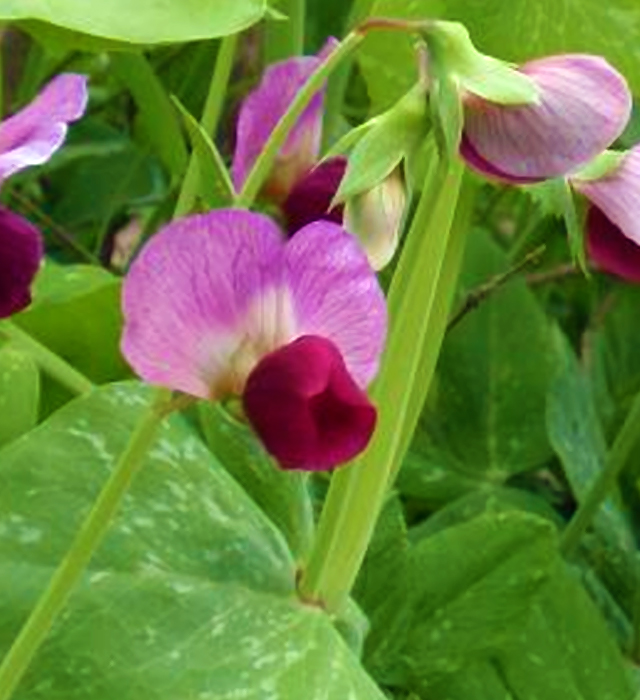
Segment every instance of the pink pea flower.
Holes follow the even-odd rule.
[[[590,203],[586,223],[587,249],[590,256],[597,266],[630,282],[640,283],[640,146],[636,146],[625,154],[615,169],[600,178],[583,180],[578,176],[570,177],[571,186],[586,197]]]
[[[125,279],[123,294],[125,326],[121,349],[132,367],[144,380],[205,399],[216,400],[241,395],[247,418],[271,454],[287,469],[324,470],[347,461],[364,449],[375,427],[376,411],[363,391],[376,373],[386,331],[386,304],[375,275],[355,239],[334,222],[320,221],[309,224],[287,240],[272,219],[260,214],[228,209],[183,218],[167,225],[143,248]]]
[[[247,176],[277,123],[284,114],[297,93],[312,74],[338,43],[336,39],[330,37],[318,55],[292,58],[275,63],[267,69],[258,87],[246,97],[241,107],[238,120],[236,144],[232,165],[232,177],[236,190],[241,189]],[[292,188],[317,162],[320,150],[324,96],[325,90],[316,93],[289,134],[279,154],[273,169],[264,187],[264,193],[276,202],[282,202],[288,195]]]
[[[511,183],[535,182],[564,175],[590,161],[609,146],[622,132],[630,115],[632,100],[626,80],[601,57],[579,54],[545,57],[526,63],[519,69],[534,81],[539,91],[539,103],[520,106],[499,105],[468,93],[464,100],[464,125],[460,152],[470,166],[489,177]]]
[[[87,99],[86,80],[85,76],[73,74],[61,74],[52,80],[27,107],[0,123],[0,183],[13,174],[29,166],[45,163],[62,144],[66,135],[68,124],[78,119],[84,112]],[[0,260],[3,264],[0,276],[0,318],[7,317],[25,308],[31,301],[30,286],[38,270],[43,254],[43,246],[40,233],[30,222],[0,206]]]

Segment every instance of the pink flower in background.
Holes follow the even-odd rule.
[[[268,68],[257,88],[247,96],[242,105],[238,120],[236,145],[232,165],[232,177],[236,191],[241,189],[248,174],[276,125],[306,81],[338,43],[336,39],[330,38],[317,56],[295,57],[278,62]],[[292,188],[317,162],[320,150],[324,96],[324,90],[316,93],[287,137],[264,188],[264,193],[276,202],[282,202],[288,195]]]
[[[143,249],[126,277],[123,294],[125,322],[122,351],[134,370],[147,381],[203,398],[216,400],[242,395],[246,415],[267,448],[283,467],[308,470],[329,469],[354,457],[365,447],[375,426],[376,413],[363,390],[375,375],[386,332],[386,305],[376,277],[355,239],[336,224],[320,220],[303,228],[287,241],[275,223],[264,215],[238,210],[216,210],[206,214],[190,216],[167,225]]]
[[[52,80],[27,107],[0,123],[0,183],[16,172],[30,166],[45,163],[64,141],[69,123],[78,119],[84,112],[87,100],[86,77],[74,74],[61,74]],[[28,221],[18,215],[0,207],[0,259],[2,266],[0,277],[0,318],[9,316],[25,308],[31,301],[30,286],[39,268],[43,253],[43,245],[39,231]]]
[[[640,145],[627,152],[615,169],[599,179],[581,179],[577,176],[569,178],[573,188],[585,196],[590,202],[586,225],[587,247],[591,259],[602,269],[631,282],[640,283]]]
[[[461,154],[470,166],[489,177],[512,183],[534,182],[565,175],[591,160],[608,147],[623,131],[631,112],[631,95],[625,79],[603,59],[596,56],[575,54],[548,57],[526,63],[520,69],[535,82],[539,92],[539,103],[521,106],[498,105],[471,94],[465,95],[465,110]]]

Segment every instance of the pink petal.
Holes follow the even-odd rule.
[[[342,223],[344,206],[340,205],[329,209],[346,169],[348,159],[339,156],[322,162],[312,169],[300,180],[294,186],[282,207],[287,223],[287,231],[291,235],[311,222],[322,219]]]
[[[627,238],[640,245],[640,145],[628,152],[617,168],[606,176],[596,180],[582,180],[575,178],[570,179],[572,186],[590,200]]]
[[[587,246],[589,255],[595,264],[604,271],[617,276],[629,282],[640,283],[640,245],[624,235],[620,228],[615,225],[602,211],[595,206],[590,206],[587,221]]]
[[[125,324],[121,350],[134,370],[145,380],[204,398],[236,389],[235,385],[220,387],[220,382],[231,381],[230,373],[233,357],[244,346],[251,353],[253,340],[262,333],[261,323],[270,320],[260,303],[277,303],[277,293],[265,297],[267,289],[278,290],[277,276],[282,267],[283,239],[277,225],[265,216],[240,210],[217,210],[207,214],[190,216],[169,224],[151,239],[134,262],[125,280],[123,292]],[[282,343],[270,327],[274,345],[266,348],[267,353]]]
[[[0,206],[0,318],[4,318],[20,311],[29,305],[31,301],[30,285],[39,269],[43,254],[43,245],[41,236],[37,228],[24,218]]]
[[[527,63],[520,69],[535,80],[540,94],[540,103],[526,106],[506,106],[492,103],[475,96],[468,96],[465,102],[464,136],[460,152],[472,167],[487,175],[511,182],[535,181],[561,176],[586,163],[608,147],[622,132],[630,116],[631,96],[625,79],[601,57],[575,54],[548,57]]]
[[[331,37],[317,56],[292,58],[274,64],[266,70],[258,87],[245,98],[238,119],[236,145],[232,166],[232,177],[236,190],[240,190],[247,176],[271,133],[302,86],[336,45],[337,41]],[[316,162],[320,147],[324,90],[316,93],[291,131],[280,153],[270,178],[265,187],[268,195],[279,201],[285,198],[295,182],[303,176]]]
[[[376,409],[348,373],[343,358],[334,344],[322,337],[303,336],[263,358],[250,375],[243,396],[246,415],[267,449],[285,469],[326,470],[348,461],[365,449],[375,428]]]
[[[80,118],[85,111],[87,100],[87,78],[82,75],[68,73],[59,75],[49,82],[34,100],[26,107],[0,124],[0,181],[26,167],[46,162],[62,144],[66,135],[68,124]]]
[[[286,246],[286,281],[291,291],[300,334],[325,337],[335,344],[344,358],[348,371],[361,386],[366,386],[376,374],[385,339],[387,319],[385,299],[374,273],[357,239],[336,224],[328,221],[318,221],[308,225],[296,233]]]

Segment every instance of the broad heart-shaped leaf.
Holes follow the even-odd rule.
[[[313,508],[308,487],[308,474],[278,469],[248,426],[240,424],[223,411],[219,405],[202,401],[198,405],[198,414],[202,430],[212,452],[227,470],[279,528],[285,537],[291,550],[297,558],[301,559],[308,553],[313,534]]]
[[[400,475],[400,489],[409,482],[412,495],[438,502],[489,483],[501,483],[511,475],[536,467],[552,455],[545,426],[545,408],[547,387],[555,372],[556,352],[551,340],[550,325],[535,298],[521,280],[513,280],[469,313],[446,337],[437,368],[437,384],[422,416],[413,442],[411,454]],[[504,254],[483,230],[474,230],[468,239],[460,297],[508,267]]]
[[[197,698],[201,700],[297,700],[301,698],[383,700],[382,694],[369,679],[322,611],[295,601],[295,565],[281,535],[232,478],[223,470],[181,417],[167,420],[80,586],[20,685],[14,700],[114,700]],[[107,386],[71,403],[31,433],[0,452],[0,533],[0,647],[5,651],[66,549],[150,398],[151,390],[133,382]]]
[[[47,262],[36,280],[33,305],[24,312],[14,317],[14,322],[98,384],[127,377],[130,373],[119,351],[119,343],[122,321],[120,307],[120,280],[103,269],[86,265],[62,266]],[[43,383],[43,401],[42,412],[46,414],[70,398],[69,392],[45,377]]]
[[[32,358],[18,347],[10,343],[0,346],[0,448],[30,430],[36,425],[38,417],[40,394],[40,376],[38,368]]]
[[[577,6],[572,0],[514,0],[508,3],[503,0],[485,0],[479,3],[463,0],[376,0],[370,11],[371,16],[402,17],[416,19],[442,18],[462,22],[470,32],[472,41],[483,52],[501,59],[518,63],[546,55],[571,52],[602,54],[627,77],[634,92],[640,90],[640,51],[628,47],[636,47],[640,22],[640,5],[634,0],[613,0],[605,4],[597,0],[585,0]],[[415,53],[410,36],[397,33],[391,41],[385,33],[371,32],[360,52],[360,63],[369,91],[374,112],[389,106],[416,80]]]
[[[134,13],[129,0],[106,0],[88,3],[84,0],[0,0],[0,21],[35,20],[83,34],[119,42],[138,44],[176,43],[222,36],[238,32],[259,20],[266,10],[266,0],[182,0],[178,2],[165,2],[161,0],[137,0]]]

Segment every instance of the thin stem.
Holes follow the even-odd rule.
[[[249,208],[252,204],[272,168],[274,162],[289,133],[315,93],[319,91],[326,80],[333,71],[356,47],[363,39],[363,35],[358,32],[352,32],[338,45],[312,74],[291,103],[287,110],[271,133],[263,149],[257,159],[236,199],[236,207]]]
[[[306,10],[306,0],[283,0],[276,6],[277,10],[286,15],[287,19],[282,21],[276,20],[268,22],[265,27],[264,44],[264,61],[268,64],[293,56],[298,56],[304,53],[305,18]]]
[[[560,549],[565,557],[571,557],[575,552],[582,537],[605,500],[613,488],[633,449],[640,439],[640,392],[636,396],[622,427],[619,431],[609,453],[605,467],[600,473],[563,533],[560,542]]]
[[[4,320],[0,325],[0,334],[23,348],[37,364],[39,368],[73,393],[81,395],[91,392],[95,387],[89,379],[51,350],[9,320]]]
[[[238,34],[224,36],[220,42],[214,70],[200,123],[204,130],[214,139],[217,127],[222,111],[225,96],[234,62],[235,53],[238,39]],[[190,212],[195,203],[200,185],[198,159],[196,154],[192,152],[187,170],[176,205],[174,217],[180,217]]]
[[[378,425],[369,449],[350,466],[334,475],[321,517],[316,541],[300,584],[301,598],[319,602],[332,612],[339,610],[345,602],[362,563],[389,485],[398,469],[408,442],[406,433],[413,431],[421,403],[413,394],[415,380],[419,375],[424,385],[419,389],[426,394],[444,331],[448,309],[443,313],[443,297],[450,298],[452,280],[444,280],[446,253],[463,172],[462,163],[456,161],[436,179],[437,195],[434,200],[430,186],[423,191],[396,274],[389,298],[389,307],[393,312],[387,348],[379,377],[371,393],[379,409]],[[430,336],[435,327],[439,331],[434,341]],[[450,265],[446,272],[455,272]]]
[[[135,429],[126,448],[67,553],[0,667],[0,700],[9,700],[32,659],[82,576],[94,553],[104,537],[124,495],[141,465],[164,417],[170,394],[167,390],[159,390],[156,397]]]

